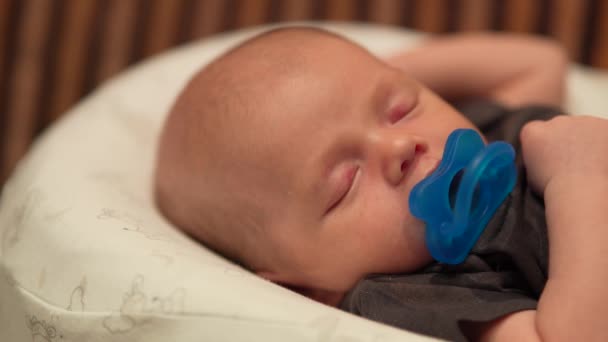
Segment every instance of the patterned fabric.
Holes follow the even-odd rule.
[[[516,0],[503,1],[495,0],[305,0],[9,0],[1,0],[0,5],[0,185],[5,180],[19,158],[25,153],[34,137],[102,82],[133,63],[182,43],[224,31],[266,23],[300,20],[334,20],[359,21],[392,25],[437,33],[484,29],[533,33],[553,36],[565,45],[574,61],[608,69],[608,1]]]

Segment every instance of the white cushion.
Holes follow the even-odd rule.
[[[195,71],[224,50],[267,27],[217,36],[182,47],[140,64],[108,82],[75,107],[41,136],[4,188],[0,207],[0,341],[170,341],[226,341],[247,340],[282,341],[419,341],[425,337],[379,324],[317,303],[264,280],[214,254],[174,229],[153,207],[151,188],[157,138],[163,119],[176,95]],[[421,34],[386,27],[362,25],[332,24],[326,26],[347,36],[379,54],[385,54],[414,44],[422,38]],[[602,96],[608,93],[608,76],[575,66],[572,70],[570,108],[576,112],[608,114],[608,105]]]

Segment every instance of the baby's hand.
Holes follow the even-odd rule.
[[[520,135],[522,146],[524,162],[526,166],[529,183],[539,194],[544,194],[548,186],[552,182],[575,184],[579,181],[608,180],[608,120],[586,116],[567,116],[563,115],[547,121],[533,121],[524,126]]]

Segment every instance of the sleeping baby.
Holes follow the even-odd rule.
[[[608,241],[608,213],[604,204],[608,196],[608,121],[589,117],[559,116],[568,59],[556,44],[539,38],[482,33],[434,38],[415,49],[381,60],[343,37],[315,28],[281,28],[257,35],[219,57],[195,75],[180,94],[170,112],[160,139],[155,185],[156,203],[163,214],[176,226],[210,248],[267,279],[313,299],[386,324],[451,340],[608,340],[604,323],[608,313],[608,259],[601,252]],[[448,135],[457,128],[476,129],[487,141],[506,140],[516,148],[519,177],[514,189],[498,209],[466,259],[456,266],[433,261],[425,243],[425,224],[409,213],[408,196],[413,187],[438,167]]]

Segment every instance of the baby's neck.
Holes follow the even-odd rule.
[[[345,294],[344,292],[338,292],[326,290],[318,289],[309,289],[311,290],[306,290],[302,294],[314,300],[322,303],[327,305],[335,307],[339,305],[343,298]]]

